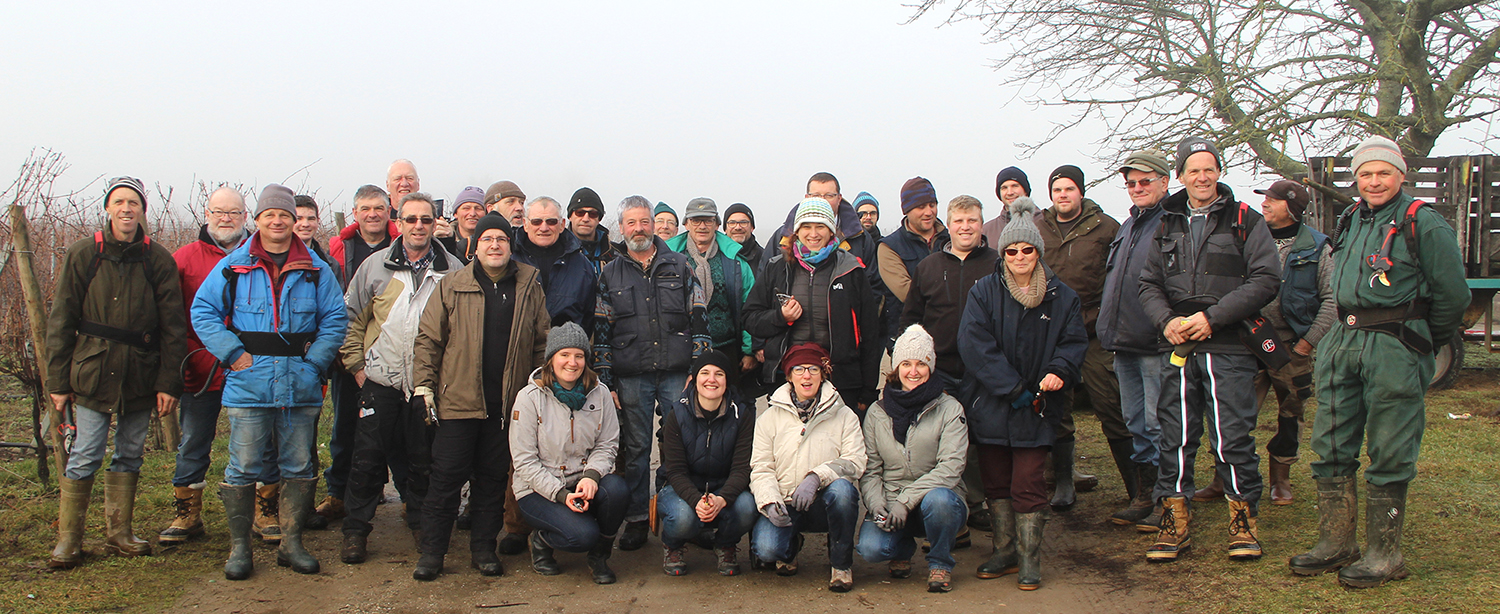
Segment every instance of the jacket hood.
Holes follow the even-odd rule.
[[[737,258],[744,246],[735,241],[722,231],[716,231],[715,238],[719,251],[731,259]],[[688,233],[683,232],[665,242],[669,249],[682,253],[686,253],[688,237]]]
[[[1186,187],[1170,195],[1157,206],[1165,212],[1174,213],[1182,215],[1188,215],[1188,205],[1189,199]],[[1234,203],[1238,202],[1229,186],[1221,182],[1217,184],[1218,198],[1214,204],[1210,206],[1210,211],[1216,210],[1224,202]]]

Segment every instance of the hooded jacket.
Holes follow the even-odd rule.
[[[507,417],[519,391],[529,383],[529,374],[543,364],[550,319],[545,308],[546,300],[535,267],[511,261],[509,275],[515,275],[515,304],[509,334],[503,380],[505,405],[496,409],[487,406],[483,389],[485,296],[475,275],[480,265],[476,260],[463,268],[443,277],[425,305],[414,342],[413,379],[415,386],[426,386],[437,395],[438,419],[487,419],[492,409]]]
[[[359,233],[359,222],[350,224],[341,230],[339,234],[329,243],[329,254],[335,260],[336,266],[335,270],[338,274],[341,286],[347,287],[350,278],[356,272],[349,267],[347,260],[347,254],[353,250],[353,242],[363,240]],[[401,234],[397,225],[394,221],[389,221],[387,231],[390,242],[394,245]]]
[[[589,390],[581,408],[573,412],[549,390],[537,384],[542,369],[538,368],[529,377],[529,382],[518,394],[511,413],[510,450],[513,461],[512,483],[515,498],[519,500],[534,492],[552,501],[562,503],[583,477],[589,477],[597,481],[614,470],[619,443],[619,425],[617,411],[608,388],[600,383]]]
[[[751,460],[750,486],[758,508],[774,503],[789,501],[791,494],[809,473],[818,475],[821,490],[840,478],[857,485],[866,468],[867,453],[859,419],[843,402],[832,384],[825,380],[814,403],[813,413],[805,425],[798,417],[791,383],[784,384],[771,394],[767,409],[757,417]]]
[[[1070,231],[1065,236],[1057,219],[1058,213],[1055,205],[1041,212],[1037,225],[1044,242],[1044,259],[1047,265],[1065,284],[1079,295],[1085,329],[1090,338],[1094,336],[1103,293],[1110,247],[1120,227],[1119,223],[1107,214],[1092,200],[1086,198],[1080,204],[1081,210]]]
[[[736,326],[740,326],[741,314],[754,283],[755,275],[750,264],[740,257],[742,246],[724,233],[716,231],[715,240],[719,252],[717,257],[723,266],[726,285],[729,289],[730,317]],[[665,242],[669,249],[688,256],[688,233],[682,233]],[[740,350],[745,356],[751,353],[751,334],[742,330],[742,340]],[[712,284],[712,280],[700,280],[700,284],[707,285]],[[693,264],[689,255],[689,265]]]
[[[183,386],[179,369],[185,354],[187,328],[177,267],[171,253],[157,243],[147,241],[145,227],[139,226],[135,238],[124,243],[115,239],[107,220],[100,232],[69,245],[57,275],[51,312],[47,322],[47,389],[50,394],[75,395],[77,405],[105,413],[121,413],[155,409],[157,392],[179,397]],[[84,321],[134,332],[151,333],[157,339],[154,349],[142,348],[80,332],[79,327]],[[91,282],[88,273],[98,262]]]
[[[342,363],[347,373],[356,374],[363,370],[369,381],[399,390],[409,396],[414,388],[412,348],[423,313],[440,280],[460,267],[458,260],[437,242],[429,243],[433,261],[416,279],[403,242],[397,241],[390,246],[372,254],[351,278],[345,297],[349,329],[340,351]]]
[[[238,248],[226,255],[200,287],[191,310],[191,322],[208,350],[225,365],[234,363],[245,350],[240,338],[225,325],[227,318],[242,332],[314,333],[314,338],[301,356],[254,356],[251,367],[226,374],[222,403],[226,407],[253,408],[283,408],[323,405],[323,381],[344,340],[347,327],[347,315],[339,283],[329,266],[313,255],[300,240],[292,240],[285,265],[277,267],[262,246],[258,232]],[[228,277],[236,277],[234,295],[228,296]]]
[[[892,333],[897,335],[913,324],[920,324],[933,335],[937,369],[951,376],[961,378],[965,370],[958,348],[958,332],[965,306],[972,288],[978,281],[994,272],[1001,257],[996,250],[984,245],[978,246],[962,259],[952,253],[951,244],[925,258],[920,262],[898,326]]]
[[[969,434],[964,409],[956,399],[944,393],[926,405],[908,427],[905,445],[895,439],[891,418],[883,410],[884,399],[875,403],[867,414],[862,428],[868,460],[858,487],[867,509],[874,509],[891,501],[897,501],[908,510],[915,510],[927,492],[934,488],[947,488],[958,492],[966,462]]]
[[[568,321],[579,324],[586,331],[593,331],[593,320],[598,288],[598,271],[594,268],[595,264],[582,249],[582,243],[571,231],[561,230],[558,241],[562,242],[561,253],[552,264],[551,271],[543,288],[546,296],[547,310],[552,323],[559,325]],[[539,250],[524,232],[519,232],[515,235],[513,256],[515,261],[536,267]]]
[[[208,233],[206,224],[201,227],[196,241],[183,246],[173,253],[173,258],[176,263],[184,301],[184,324],[189,316],[188,312],[199,287],[227,252]],[[224,373],[217,360],[204,347],[195,330],[188,326],[186,340],[187,357],[184,363],[183,374],[185,392],[195,394],[201,391],[217,391],[223,389]],[[248,236],[246,232],[240,241],[241,245]]]
[[[1162,207],[1159,203],[1147,209],[1131,206],[1131,215],[1116,233],[1106,265],[1106,274],[1099,315],[1096,324],[1096,333],[1103,350],[1143,355],[1160,354],[1170,349],[1161,334],[1147,315],[1140,300],[1140,278],[1151,253],[1157,246],[1154,239],[1161,220]]]

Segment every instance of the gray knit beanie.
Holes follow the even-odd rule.
[[[566,348],[576,348],[588,354],[589,348],[589,338],[582,328],[576,323],[570,321],[558,326],[551,328],[547,336],[546,355],[546,361],[550,362],[554,355],[559,351]]]
[[[893,367],[898,365],[907,360],[913,360],[925,363],[931,368],[935,368],[935,357],[934,341],[930,334],[919,324],[914,324],[905,329],[895,341],[891,353],[891,360]]]
[[[1038,210],[1032,198],[1028,196],[1024,196],[1017,199],[1009,205],[1010,219],[1001,234],[996,249],[1003,250],[1014,243],[1023,242],[1035,247],[1040,255],[1044,251],[1043,239],[1033,219]]]
[[[264,188],[258,199],[253,219],[257,219],[264,212],[271,209],[279,209],[285,211],[294,218],[296,217],[295,206],[295,195],[289,188],[276,184],[269,184]]]
[[[1390,139],[1380,136],[1370,136],[1360,143],[1354,152],[1350,168],[1357,173],[1360,166],[1370,161],[1384,161],[1395,167],[1403,174],[1408,173],[1408,167],[1398,145]]]

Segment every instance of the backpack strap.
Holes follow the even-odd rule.
[[[97,274],[101,260],[109,259],[118,263],[134,262],[138,260],[118,258],[105,255],[105,239],[102,231],[95,231],[94,236],[95,250],[85,277],[85,296]],[[160,289],[156,286],[150,252],[151,240],[147,235],[143,240],[143,254],[138,261],[142,263],[147,282],[151,285],[154,291]]]

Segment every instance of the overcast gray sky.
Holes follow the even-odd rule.
[[[387,164],[398,157],[415,161],[424,191],[450,199],[464,187],[510,178],[530,196],[550,195],[563,202],[581,185],[597,190],[610,210],[625,196],[637,193],[680,209],[691,197],[708,196],[721,205],[744,201],[757,212],[761,238],[801,198],[808,175],[825,170],[839,176],[846,199],[867,190],[880,199],[886,231],[898,225],[900,185],[915,174],[932,179],[941,203],[963,193],[975,195],[995,216],[994,176],[1003,167],[1016,163],[1030,175],[1040,205],[1046,206],[1044,178],[1057,164],[1078,163],[1091,181],[1110,170],[1090,163],[1095,134],[1077,133],[1026,161],[1013,144],[1041,139],[1061,111],[1031,109],[1002,87],[977,23],[942,28],[936,14],[903,26],[911,11],[896,0],[776,2],[506,2],[6,3],[0,90],[6,137],[0,145],[0,172],[10,176],[34,146],[63,152],[71,166],[60,187],[77,187],[102,176],[128,174],[187,193],[195,179],[260,186],[274,181],[316,189],[320,202],[346,212],[354,189],[365,182],[382,185]],[[1129,205],[1123,191],[1112,182],[1087,193],[1118,218]],[[1243,172],[1225,179],[1235,186],[1255,185]]]

